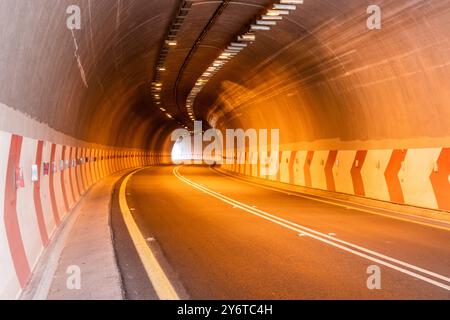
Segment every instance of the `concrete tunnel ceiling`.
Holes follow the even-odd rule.
[[[256,40],[218,72],[198,95],[194,107],[196,116],[220,128],[280,128],[282,146],[307,144],[320,148],[340,148],[362,141],[370,146],[400,147],[410,144],[417,146],[441,145],[450,138],[450,91],[447,86],[450,81],[450,4],[440,0],[382,0],[374,1],[348,0],[342,1],[306,0],[269,31],[256,31]],[[0,98],[2,103],[21,111],[59,131],[81,140],[113,146],[142,147],[154,150],[165,147],[169,133],[181,123],[191,126],[185,105],[186,99],[197,80],[235,37],[248,29],[250,23],[274,2],[267,0],[216,1],[188,1],[190,8],[176,35],[177,47],[169,49],[165,59],[165,69],[159,80],[163,85],[161,100],[165,110],[174,117],[170,120],[152,98],[150,89],[168,33],[184,1],[114,0],[1,0],[0,5],[0,42],[9,44],[0,51]],[[366,28],[367,5],[377,3],[384,13],[382,30],[370,31]],[[82,13],[82,29],[71,32],[66,26],[66,10],[69,5],[79,5]]]

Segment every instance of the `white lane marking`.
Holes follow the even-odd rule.
[[[426,270],[393,258],[389,257],[359,246],[331,237],[316,231],[300,225],[291,222],[270,214],[266,212],[259,210],[255,210],[265,214],[266,214],[282,221],[305,229],[306,230],[336,241],[360,250],[365,251],[371,254],[388,260],[402,265],[420,272],[426,273],[434,277],[441,279],[445,281],[450,282],[450,278],[441,275],[436,273],[432,272]],[[275,191],[280,192],[279,190],[264,186],[258,185],[254,183],[242,180],[217,171],[210,168],[212,170],[228,177],[231,179],[261,188],[267,189]],[[398,220],[401,220],[414,223],[428,225],[420,222],[411,221],[407,219],[398,218]],[[442,227],[429,225],[434,228],[449,231],[444,227]],[[299,197],[314,200],[316,200],[307,196],[301,195],[296,195]],[[333,205],[333,202],[329,202],[324,200],[317,200],[315,201],[328,203]],[[357,208],[352,209],[359,210],[365,212],[365,210],[361,210]],[[339,204],[334,204],[337,206],[342,206]],[[232,201],[236,201],[235,200],[228,198]],[[366,212],[371,213],[370,210]],[[396,216],[392,218],[397,219]]]
[[[119,202],[121,211],[126,225],[133,242],[146,271],[147,275],[153,286],[158,296],[162,300],[178,300],[180,299],[161,266],[157,260],[139,229],[132,215],[127,203],[125,190],[128,182],[133,175],[147,168],[144,169],[138,170],[128,175],[123,181],[120,187],[119,196]]]
[[[448,227],[436,225],[429,223],[393,215],[381,213],[373,210],[370,206],[362,204],[358,204],[359,207],[356,206],[352,207],[351,204],[343,204],[345,203],[349,203],[344,200],[337,199],[333,201],[331,200],[327,200],[322,196],[319,195],[315,196],[310,196],[303,194],[296,193],[290,195],[297,197],[306,199],[331,205],[347,209],[348,210],[354,210],[384,217],[397,220],[404,221],[437,229],[446,231],[450,231],[450,228]],[[260,188],[277,192],[284,193],[284,191],[278,188],[263,185],[247,180],[243,177],[239,178],[232,176],[229,174],[218,169],[209,169],[213,171],[230,179],[243,183],[255,186]],[[418,218],[432,222],[442,223],[443,224],[450,225],[450,222],[440,220],[428,217],[416,216],[412,214],[405,213],[401,213],[401,215],[406,216],[413,218]],[[396,211],[384,208],[382,210],[396,214],[399,214]]]
[[[345,241],[334,238],[330,236],[309,228],[292,222],[271,214],[258,209],[252,209],[255,211],[262,214],[278,220],[282,222],[287,223],[296,227],[301,228],[307,231],[324,237],[331,240],[339,242],[343,244],[368,253],[402,265],[420,272],[426,273],[430,275],[441,279],[445,281],[450,282],[450,278],[422,269],[413,265],[408,264],[404,262],[376,252]],[[222,195],[219,195],[234,203],[238,208],[241,205],[251,209],[253,208],[238,201]],[[217,193],[201,185],[191,181],[187,179],[180,175],[181,178],[186,180],[191,183],[212,193]]]
[[[203,192],[208,194],[222,201],[235,206],[247,212],[299,233],[302,233],[310,237],[369,260],[380,264],[408,275],[436,286],[450,291],[450,286],[411,271],[392,264],[383,260],[386,260],[427,275],[450,283],[450,278],[390,257],[351,243],[335,238],[276,216],[258,209],[255,209],[245,204],[215,192],[182,176],[179,171],[177,166],[173,171],[174,175],[180,180]]]

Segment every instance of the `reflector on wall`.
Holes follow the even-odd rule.
[[[23,172],[22,168],[15,168],[15,185],[17,189],[26,187],[25,186],[24,181]]]
[[[39,180],[38,165],[34,164],[33,166],[32,164],[31,171],[31,181],[33,182],[37,182]]]
[[[46,162],[47,163],[43,163],[43,174],[44,176],[48,176],[49,175],[50,165],[50,164]]]

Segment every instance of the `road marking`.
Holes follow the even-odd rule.
[[[326,200],[321,196],[309,196],[305,194],[300,194],[296,193],[290,195],[293,196],[328,204],[331,205],[344,208],[348,210],[354,210],[367,213],[385,217],[398,220],[416,224],[434,228],[446,231],[450,231],[450,227],[436,225],[429,223],[396,216],[391,215],[371,210],[369,206],[362,204],[357,205],[370,209],[366,209],[355,206],[351,206],[350,204],[341,204],[337,202],[333,202],[332,200]],[[240,178],[232,176],[227,173],[217,170],[219,169],[209,169],[230,179],[243,183],[259,187],[260,188],[277,192],[282,193],[286,192],[275,187],[261,185],[255,182],[245,180],[245,177]],[[426,220],[433,221],[440,223],[449,224],[449,222],[431,218],[425,217],[417,216],[418,218]],[[381,209],[388,212],[398,213],[394,211],[389,209]],[[404,213],[400,213],[406,216],[417,217],[410,214]],[[340,200],[338,199],[334,201],[340,201],[345,203],[345,200]]]
[[[178,300],[180,299],[161,266],[152,252],[135,221],[128,206],[126,198],[126,188],[127,184],[133,175],[148,168],[144,168],[133,172],[126,177],[121,184],[119,194],[119,202],[121,211],[126,225],[133,242],[146,271],[147,275],[153,286],[158,296],[162,300]]]
[[[176,167],[173,171],[174,175],[180,180],[203,192],[231,205],[233,205],[242,210],[294,231],[298,234],[300,233],[340,249],[395,270],[449,291],[450,291],[450,286],[415,272],[424,274],[444,281],[450,284],[450,278],[439,274],[396,259],[365,248],[330,236],[314,230],[292,222],[255,208],[220,194],[207,188],[184,177],[179,172],[180,167]],[[416,272],[411,271],[404,268],[410,268]],[[392,264],[395,263],[403,267]]]

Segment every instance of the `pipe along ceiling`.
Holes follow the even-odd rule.
[[[273,23],[266,24],[259,22],[278,1],[264,0],[185,1],[167,0],[1,0],[0,5],[0,102],[5,105],[73,138],[104,145],[163,150],[173,129],[181,127],[192,128],[192,119],[203,120],[218,128],[280,128],[281,147],[306,146],[312,148],[391,147],[443,145],[441,141],[449,141],[450,123],[450,2],[438,0],[373,0],[382,10],[381,28],[372,30],[367,27],[369,1],[353,0],[338,1],[320,0],[305,0]],[[69,30],[67,22],[73,13],[67,9],[77,5],[80,9],[80,29]],[[224,63],[216,62],[225,52]],[[246,44],[237,50],[237,43]]]

